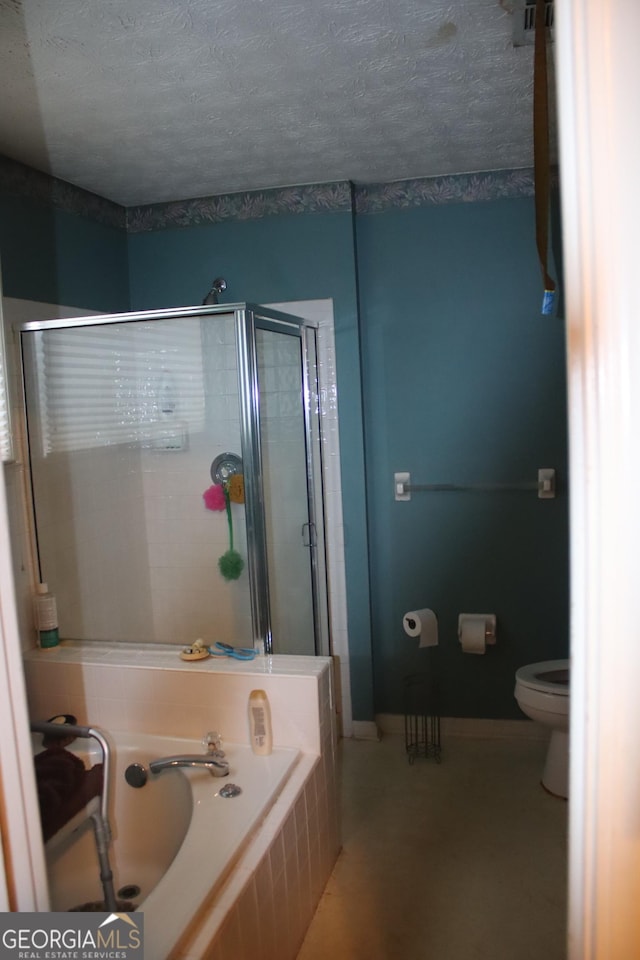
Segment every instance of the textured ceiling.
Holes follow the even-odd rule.
[[[49,0],[0,0],[0,153],[120,203],[131,205],[270,187],[348,179],[361,183],[531,166],[532,48],[511,45],[514,0]]]

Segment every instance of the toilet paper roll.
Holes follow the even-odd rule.
[[[466,617],[460,625],[459,636],[463,653],[482,654],[486,653],[486,622],[484,618],[478,618]]]
[[[419,637],[419,647],[429,647],[438,645],[438,634],[437,619],[435,614],[431,609],[423,608],[424,609],[406,612],[403,618],[403,627],[406,634],[411,637]]]

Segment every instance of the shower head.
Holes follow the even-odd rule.
[[[219,303],[219,295],[227,289],[227,282],[222,278],[216,278],[213,282],[210,290],[203,301],[203,305],[215,305]]]

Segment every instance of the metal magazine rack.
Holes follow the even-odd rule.
[[[439,764],[441,759],[440,715],[438,683],[434,671],[419,673],[406,676],[404,680],[404,705],[405,747],[409,762],[412,765],[417,757],[433,759]]]

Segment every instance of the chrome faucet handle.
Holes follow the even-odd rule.
[[[214,757],[223,758],[225,755],[221,748],[222,739],[220,735],[217,731],[208,731],[203,737],[201,742],[205,749],[207,754]]]

